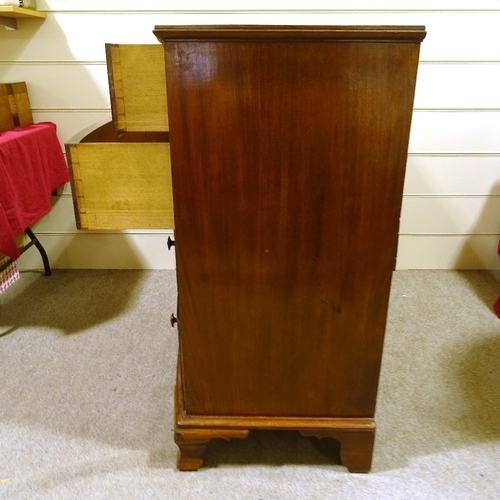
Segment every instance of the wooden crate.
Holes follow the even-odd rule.
[[[168,131],[167,105],[163,48],[161,44],[149,45],[105,44],[112,113],[114,126],[119,133],[139,131]]]
[[[7,88],[9,95],[9,100],[15,125],[24,126],[34,124],[32,113],[27,87],[25,82],[18,82],[16,83],[7,84]]]
[[[14,124],[13,117],[11,112],[9,100],[6,85],[0,85],[0,133],[14,128]]]
[[[174,227],[170,164],[170,146],[167,132],[149,133],[126,133],[118,136],[111,122],[65,145],[70,173],[77,228],[82,229],[170,229]]]
[[[33,124],[33,118],[26,82],[17,82],[15,83],[6,83],[0,84],[0,123],[3,124],[4,120],[8,128],[3,129],[1,127],[0,130],[7,130],[12,128],[15,126],[24,126]],[[10,121],[6,116],[8,111],[10,113],[13,126],[10,126]],[[5,93],[7,95],[8,109],[4,97]]]

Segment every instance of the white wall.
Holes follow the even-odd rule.
[[[45,21],[20,21],[18,31],[0,30],[0,82],[27,81],[36,121],[49,120],[57,124],[61,144],[91,124],[111,119],[104,49],[104,43],[157,43],[151,31],[155,25],[182,24],[255,24],[426,25],[428,34],[422,45],[400,231],[398,269],[419,268],[500,268],[496,252],[500,230],[500,29],[500,3],[496,0],[457,1],[447,0],[384,0],[292,1],[231,1],[230,12],[226,1],[160,1],[139,2],[135,0],[38,0],[38,9],[48,13]],[[53,267],[94,268],[169,268],[174,267],[174,254],[164,249],[168,232],[136,231],[90,233],[76,230],[69,187],[56,199],[52,213],[34,226],[50,255]],[[21,268],[41,267],[37,253],[32,250],[19,259]]]

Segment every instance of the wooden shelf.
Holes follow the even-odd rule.
[[[0,25],[4,25],[8,29],[18,29],[17,19],[45,19],[47,15],[45,12],[41,12],[25,8],[21,8],[13,6],[0,6]]]

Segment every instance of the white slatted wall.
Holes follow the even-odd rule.
[[[45,22],[20,20],[17,32],[0,29],[0,82],[27,81],[36,121],[48,120],[57,123],[61,144],[87,127],[111,119],[104,48],[104,43],[157,43],[151,31],[155,25],[182,24],[267,24],[426,25],[428,34],[422,45],[400,231],[398,269],[500,268],[496,252],[500,231],[500,29],[500,3],[496,0],[456,1],[412,0],[404,1],[387,0],[291,1],[235,1],[230,4],[220,1],[116,1],[38,0],[38,9],[48,13]],[[166,231],[83,232],[75,229],[71,196],[68,188],[55,202],[53,211],[34,227],[49,252],[54,267],[87,268],[173,268],[173,254],[165,250]],[[20,259],[23,268],[41,267],[36,252],[31,250]]]

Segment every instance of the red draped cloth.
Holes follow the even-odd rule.
[[[18,258],[20,253],[14,237],[22,234],[24,230],[50,211],[51,207],[50,202],[51,194],[56,188],[69,181],[69,174],[61,147],[57,137],[55,124],[48,122],[43,122],[23,127],[18,127],[0,134],[0,252],[14,259]]]

